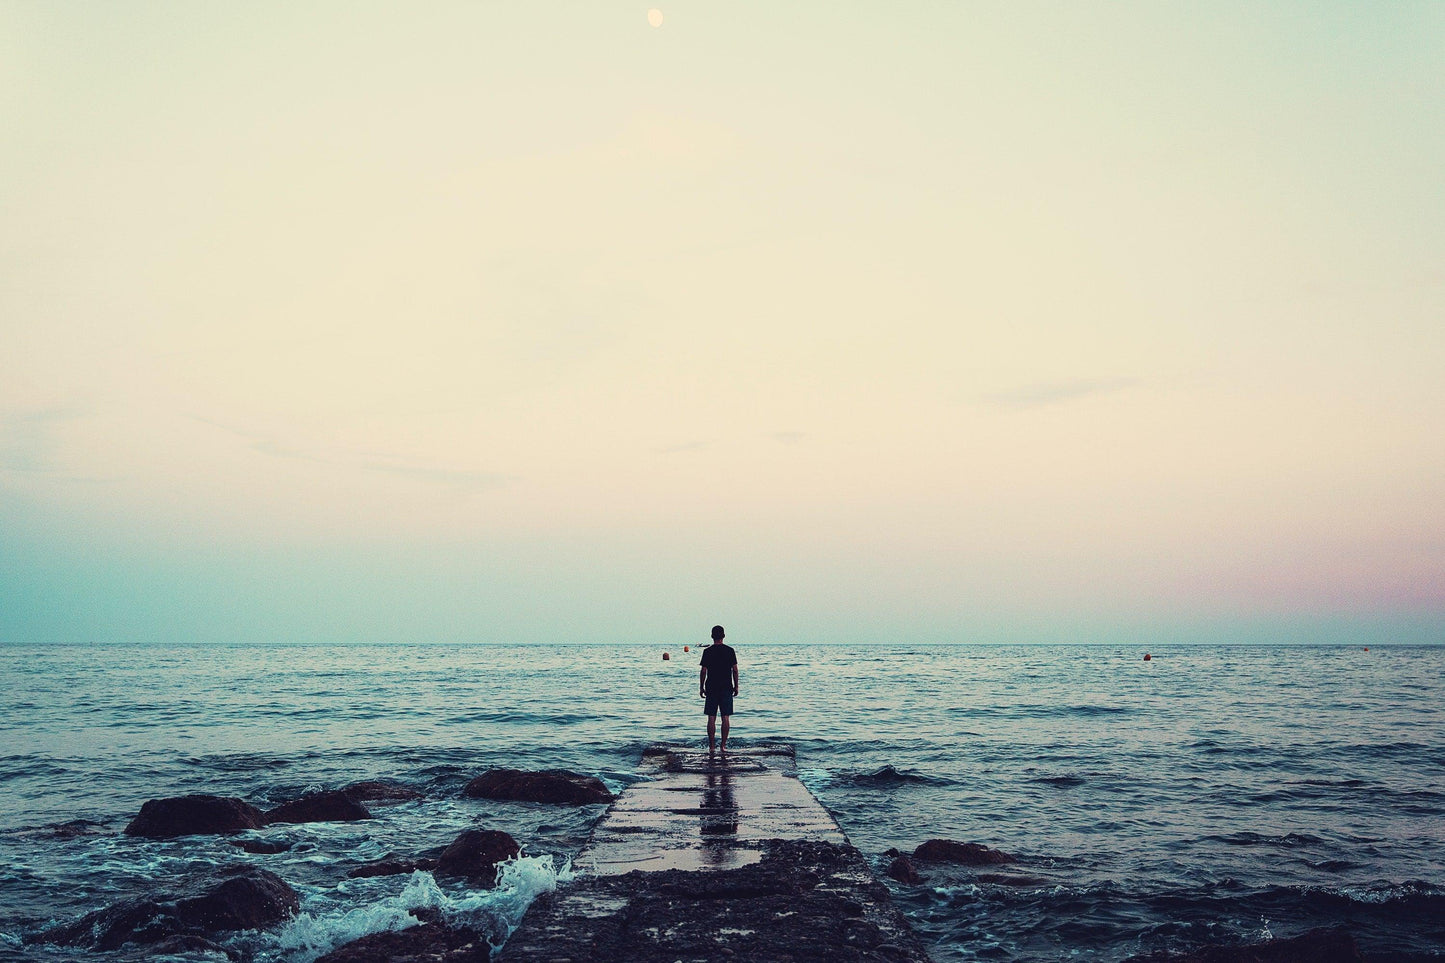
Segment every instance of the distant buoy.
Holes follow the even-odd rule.
[[[1145,653],[1143,657],[1143,661],[1150,661],[1152,658],[1151,654]]]
[[[670,660],[670,655],[665,651],[662,655],[662,661],[666,661]]]
[[[1367,652],[1370,651],[1370,648],[1368,647],[1364,647],[1363,650],[1363,651]]]
[[[683,651],[686,653],[690,651],[690,650],[689,646],[685,645]]]

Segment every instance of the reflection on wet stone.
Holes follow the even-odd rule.
[[[737,836],[738,830],[738,810],[732,784],[732,776],[724,760],[715,771],[710,768],[706,774],[700,814],[700,833],[704,838],[704,859],[712,865],[722,865],[728,861],[727,847],[731,844],[729,840],[716,838]]]
[[[821,839],[839,843],[847,842],[831,817],[795,778],[792,746],[759,745],[742,747],[724,756],[710,757],[707,753],[665,746],[644,755],[643,768],[653,768],[654,777],[632,785],[594,829],[591,841],[576,862],[580,869],[601,874],[618,874],[635,870],[712,870],[737,868],[761,860],[763,841],[774,839]]]

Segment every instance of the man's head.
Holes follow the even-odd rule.
[[[711,631],[711,637],[714,642],[721,641],[725,636],[724,628],[720,625],[715,625]]]

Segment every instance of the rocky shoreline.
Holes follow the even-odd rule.
[[[351,939],[311,959],[324,963],[515,963],[566,960],[661,962],[680,959],[914,963],[930,959],[873,871],[891,877],[903,890],[962,878],[1010,887],[1048,884],[1048,872],[1014,855],[971,842],[931,838],[906,853],[891,849],[873,863],[843,838],[816,839],[746,838],[736,848],[747,857],[706,869],[673,867],[650,871],[588,873],[533,902],[521,928],[507,941],[509,927],[418,906],[408,912],[412,923]],[[234,939],[246,931],[275,931],[297,915],[301,898],[289,882],[254,863],[240,862],[175,879],[26,936],[26,940],[127,961],[161,957],[245,962],[254,952]],[[149,800],[122,833],[136,839],[173,840],[193,836],[235,836],[272,826],[318,822],[351,822],[374,818],[368,805],[416,800],[423,794],[394,782],[368,781],[292,799],[265,810],[237,798],[198,795]],[[472,891],[496,887],[503,867],[522,857],[525,847],[505,832],[477,825],[420,853],[388,856],[349,869],[347,879],[424,872]],[[1203,946],[1185,953],[1137,956],[1129,963],[1344,963],[1365,960],[1347,931],[1321,928],[1290,938],[1239,946]],[[572,807],[611,803],[606,815],[615,813],[618,801],[598,778],[562,770],[492,769],[466,783],[462,796]],[[675,809],[694,822],[706,851],[715,854],[720,841],[740,837],[733,789],[719,783],[697,808]],[[288,851],[290,842],[244,837],[230,840],[239,850],[261,856]],[[103,831],[95,825],[78,821],[55,827],[56,840]],[[680,772],[690,764],[685,756],[649,751],[653,762]],[[779,921],[786,921],[786,939],[778,939]],[[748,772],[739,756],[735,777]]]
[[[277,874],[250,863],[236,863],[156,884],[145,891],[96,909],[74,920],[51,924],[27,936],[24,942],[112,953],[125,960],[184,955],[244,961],[248,954],[222,942],[237,932],[275,929],[295,916],[301,907],[298,892]],[[242,799],[202,794],[148,800],[121,833],[145,841],[235,835],[278,825],[369,820],[374,817],[366,802],[392,803],[420,799],[421,792],[390,782],[364,781],[340,789],[308,794],[264,810]],[[478,827],[462,831],[434,855],[378,860],[349,871],[349,879],[425,871],[475,890],[496,886],[502,865],[522,855],[522,847],[509,833]],[[416,925],[355,940],[320,957],[327,960],[411,959],[487,960],[500,933],[448,923],[422,909],[414,913]],[[609,802],[613,795],[598,778],[563,770],[532,772],[496,768],[480,774],[463,789],[463,796],[563,806],[575,806]],[[229,841],[240,850],[257,856],[289,852],[290,843],[243,837]],[[57,826],[54,839],[100,831],[90,823]]]

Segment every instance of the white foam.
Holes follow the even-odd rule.
[[[553,891],[559,881],[564,882],[575,877],[569,861],[559,867],[551,856],[522,857],[501,863],[496,887],[487,891],[469,891],[453,895],[443,890],[429,871],[415,871],[399,893],[341,912],[302,912],[276,934],[277,958],[292,963],[310,963],[336,947],[372,933],[402,930],[419,924],[411,909],[436,909],[445,920],[462,920],[486,917],[509,937],[519,923],[531,902],[540,894]],[[337,891],[354,896],[343,887]]]
[[[1370,904],[1385,904],[1393,901],[1421,897],[1439,895],[1442,891],[1427,882],[1415,880],[1408,880],[1403,883],[1334,889],[1327,887],[1306,887],[1306,891],[1319,892],[1344,897],[1355,902]]]

